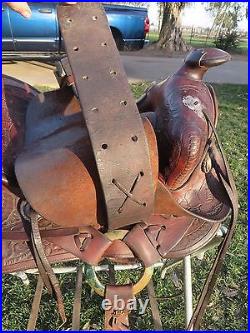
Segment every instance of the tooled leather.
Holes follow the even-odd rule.
[[[154,251],[158,251],[159,258],[164,258],[181,257],[184,253],[184,252],[188,254],[206,244],[215,234],[220,224],[216,224],[212,225],[194,218],[182,218],[158,216],[152,216],[150,220],[147,224],[139,224],[133,227],[131,231],[127,234],[123,240],[132,249],[136,256],[138,258],[143,261],[144,265],[147,267],[151,265],[156,261],[157,255]],[[183,244],[185,244],[185,251],[183,251]]]
[[[204,117],[183,104],[183,98],[189,96],[194,98],[198,96],[201,103],[214,120],[214,104],[207,93],[208,89],[203,86],[203,83],[194,81],[181,76],[179,77],[177,74],[167,81],[167,87],[159,87],[162,91],[164,98],[162,104],[158,100],[157,113],[160,135],[160,141],[163,149],[168,152],[167,161],[160,164],[163,169],[159,171],[164,174],[166,183],[171,190],[175,190],[182,186],[189,178],[193,171],[200,161],[209,135],[207,122]],[[179,87],[178,90],[174,87]]]
[[[150,88],[147,92],[143,99],[139,100],[138,106],[141,112],[155,111],[157,118],[156,132],[160,151],[165,151],[165,153],[160,155],[160,171],[170,189],[175,190],[181,187],[190,177],[194,169],[199,163],[209,136],[208,125],[201,111],[201,107],[207,113],[212,121],[216,124],[218,117],[215,96],[211,88],[201,81],[202,78],[208,68],[204,67],[199,67],[199,60],[201,56],[205,59],[216,59],[214,66],[219,58],[221,63],[228,61],[230,57],[226,52],[215,49],[193,50],[187,57],[183,66],[173,75],[166,80]]]
[[[36,267],[32,254],[28,246],[26,241],[12,240],[2,239],[2,267],[3,273],[7,273],[11,272],[24,270]],[[18,231],[25,232],[21,218],[17,208],[18,206],[19,198],[9,191],[4,187],[2,189],[2,209],[3,215],[2,226],[2,230],[10,233],[10,235],[12,231]],[[45,252],[49,259],[50,263],[61,261],[73,260],[77,258],[70,253],[64,250],[58,246],[50,242],[43,240],[43,244]],[[53,228],[53,224],[43,219],[42,218],[39,222],[40,231]]]
[[[215,142],[209,138],[213,132],[207,121],[203,112],[207,114],[213,123],[216,125],[218,118],[218,110],[216,98],[213,90],[201,81],[202,77],[207,69],[205,68],[201,70],[199,79],[193,75],[198,69],[194,67],[190,68],[184,64],[179,71],[166,80],[151,88],[144,99],[139,102],[140,112],[143,112],[155,110],[156,120],[154,123],[158,143],[160,171],[159,179],[165,183],[175,201],[188,212],[195,214],[199,217],[221,222],[226,219],[230,211],[230,203],[224,188],[217,174],[218,169],[225,175],[225,165],[218,154],[215,158],[211,152],[215,149]],[[228,59],[223,51],[222,58],[224,62]],[[205,161],[210,162],[211,167],[206,168]],[[198,100],[198,109],[195,108],[195,104]],[[189,141],[192,135],[193,140]],[[185,137],[185,143],[182,141]]]
[[[24,127],[26,110],[29,102],[37,93],[37,90],[33,88],[27,84],[15,79],[11,78],[3,74],[2,83],[3,86],[2,91],[2,156],[3,160],[2,169],[7,178],[11,181],[15,181],[14,164],[15,159],[22,148],[24,140]]]
[[[167,255],[168,258],[182,258],[193,253],[194,253],[206,245],[216,234],[221,224],[219,223],[215,224],[214,222],[213,224],[202,221],[198,219],[195,219],[185,235]]]

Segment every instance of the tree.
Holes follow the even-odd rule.
[[[166,48],[171,51],[186,51],[187,47],[182,37],[181,18],[181,13],[184,8],[188,4],[185,2],[162,2],[158,4],[162,7],[160,7],[160,11],[162,14],[162,23],[159,36],[159,39],[156,44],[157,48]]]
[[[214,18],[214,25],[216,29],[216,35],[223,33],[223,32],[229,34],[237,31],[238,23],[242,20],[245,15],[246,19],[248,15],[248,4],[245,2],[209,2],[206,6],[206,10],[210,12],[210,13]]]
[[[240,42],[240,35],[238,31],[238,23],[242,20],[245,15],[246,19],[248,15],[248,8],[247,3],[241,2],[211,2],[206,5],[206,10],[215,18],[210,33],[214,28],[215,32],[215,39],[214,43],[217,47],[222,49],[226,51],[231,50],[237,48]]]

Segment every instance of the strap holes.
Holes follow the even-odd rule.
[[[102,42],[101,45],[101,46],[106,47],[107,45],[107,43],[106,42]]]
[[[126,106],[127,105],[127,101],[126,100],[122,100],[121,102],[120,100],[120,105]]]
[[[95,21],[99,18],[97,16],[93,16],[92,19],[94,21]]]
[[[145,207],[148,205],[144,202],[143,205]]]
[[[73,48],[74,51],[78,51],[79,49],[80,48],[76,46],[74,47]]]
[[[161,228],[161,230],[166,230],[167,229],[166,226],[162,225]]]
[[[113,76],[117,75],[117,72],[113,70],[110,70],[110,75]]]
[[[88,80],[89,77],[87,75],[83,75],[82,78],[84,80]]]
[[[114,184],[116,183],[116,182],[114,178],[112,180],[113,185]]]
[[[100,110],[96,107],[94,107],[90,110],[93,112],[96,112]]]
[[[108,145],[106,144],[102,144],[101,148],[102,146],[102,149],[106,150],[108,147]],[[112,180],[112,182],[113,182],[113,181]]]
[[[138,137],[135,135],[131,137],[132,141],[137,142],[138,141]]]
[[[69,17],[67,20],[68,23],[71,23],[72,21],[71,17],[70,19]]]
[[[140,176],[143,177],[144,176],[144,172],[142,171],[140,171]]]

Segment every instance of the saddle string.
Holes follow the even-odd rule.
[[[194,330],[199,329],[200,322],[210,298],[212,293],[219,273],[223,264],[225,256],[235,229],[237,218],[237,205],[235,205],[235,197],[233,192],[225,181],[222,180],[226,188],[227,186],[227,191],[231,201],[232,205],[232,210],[230,222],[227,234],[224,239],[219,248],[211,269],[202,290],[202,292],[192,317],[186,330],[191,330],[192,326]]]
[[[235,184],[227,161],[220,141],[216,130],[208,115],[203,111],[204,115],[212,129],[220,151],[222,156],[223,161],[226,171],[226,175],[228,178],[228,180],[225,179],[225,176],[216,169],[216,171],[220,180],[223,185],[231,204],[231,217],[228,228],[228,231],[223,241],[219,247],[217,254],[207,278],[202,290],[201,294],[192,317],[186,330],[191,330],[192,328],[195,330],[199,328],[201,319],[204,313],[209,300],[214,288],[217,278],[222,266],[235,229],[238,213],[238,209],[237,194]]]
[[[38,223],[39,219],[39,215],[28,205],[29,211],[25,213],[26,217],[26,221],[30,221],[31,231],[30,235],[33,253],[34,258],[36,262],[40,275],[41,275],[45,285],[50,293],[54,295],[56,300],[59,313],[64,324],[67,320],[65,312],[62,294],[60,287],[59,282],[49,262],[44,251]]]

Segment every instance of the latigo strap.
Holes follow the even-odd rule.
[[[101,182],[106,205],[108,225],[110,229],[120,228],[127,225],[136,223],[142,220],[147,220],[153,210],[154,194],[148,147],[141,119],[135,102],[129,87],[126,75],[121,63],[120,57],[111,33],[106,16],[101,4],[97,3],[80,3],[71,7],[58,6],[58,14],[59,22],[80,103],[89,134]]]
[[[129,302],[134,298],[132,290],[132,285],[115,286],[111,286],[107,285],[106,288],[105,297],[110,303],[110,308],[105,312],[104,325],[106,330],[111,330],[120,331],[129,330],[129,321],[128,317],[129,313]],[[123,300],[124,302],[125,308],[121,310],[116,308],[114,302],[115,304],[115,297]]]

